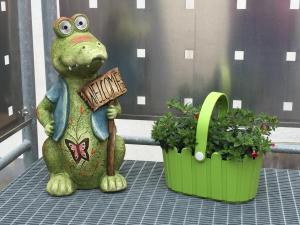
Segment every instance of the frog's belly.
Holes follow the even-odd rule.
[[[107,141],[101,141],[94,135],[91,127],[90,118],[90,114],[85,115],[84,113],[80,115],[75,119],[70,118],[68,126],[60,142],[63,151],[64,163],[64,167],[66,172],[70,175],[72,179],[77,185],[77,187],[83,189],[98,188],[101,177],[105,171],[106,167],[106,160],[107,150],[106,152]]]

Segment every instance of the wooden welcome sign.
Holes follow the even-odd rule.
[[[100,107],[122,95],[126,93],[127,91],[125,84],[122,79],[118,68],[114,68],[109,71],[103,75],[88,83],[82,88],[78,91],[78,93],[91,109],[93,111],[95,111]]]

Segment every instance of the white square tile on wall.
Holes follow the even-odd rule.
[[[194,9],[194,0],[186,0],[186,9]]]
[[[296,61],[296,52],[286,52],[286,61]]]
[[[13,114],[13,106],[9,106],[8,109],[8,116],[12,116]]]
[[[232,107],[232,108],[237,109],[241,109],[242,107],[242,101],[240,100],[233,100]]]
[[[4,58],[4,65],[9,65],[10,62],[9,55],[5,55]]]
[[[193,105],[193,98],[184,98],[184,104],[187,105]]]
[[[146,57],[146,53],[145,49],[137,49],[137,58],[145,58]]]
[[[185,50],[185,59],[193,59],[194,57],[194,51],[192,50]]]
[[[247,1],[248,0],[237,0],[237,9],[246,9]]]
[[[140,105],[146,105],[146,97],[144,96],[137,96],[137,104]]]
[[[98,0],[89,0],[89,8],[98,8]]]
[[[5,1],[1,1],[0,6],[2,12],[6,11],[6,2]]]
[[[234,52],[234,59],[240,61],[244,60],[244,51],[238,51],[238,50]]]
[[[145,9],[145,0],[136,0],[137,8],[138,9]]]
[[[298,10],[299,8],[299,7],[300,3],[299,5],[300,1],[298,0],[290,0],[290,9],[294,9]]]
[[[292,111],[293,109],[293,102],[283,102],[283,111]]]

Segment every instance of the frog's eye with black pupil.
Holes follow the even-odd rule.
[[[75,25],[77,28],[77,29],[81,30],[85,30],[88,26],[88,24],[87,19],[83,16],[80,16],[76,17],[75,21]]]
[[[72,26],[70,22],[66,20],[65,20],[61,22],[60,21],[59,28],[59,29],[62,34],[67,35],[71,33],[72,31]]]

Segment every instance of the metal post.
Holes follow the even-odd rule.
[[[294,154],[300,154],[300,144],[298,143],[275,143],[275,146],[271,148],[271,151],[275,153],[279,153]]]
[[[296,154],[300,154],[300,143],[275,143],[275,147],[271,147],[271,152],[276,153]],[[143,145],[159,145],[159,143],[154,141],[151,137],[143,136],[144,137],[138,136],[122,136],[124,139],[126,144]]]
[[[2,158],[0,158],[0,170],[2,170],[4,168],[14,160],[18,158],[20,155],[24,154],[29,150],[31,149],[31,145],[30,141],[26,140],[23,140],[23,143],[15,148],[10,150],[8,154],[7,154]]]
[[[57,18],[57,4],[56,6],[57,1],[55,0],[48,0],[46,1],[42,1],[42,6],[43,24],[44,44],[45,62],[46,82],[46,86],[48,90],[57,79],[58,75],[54,68],[53,68],[51,60],[51,45],[52,41],[55,37],[55,35],[52,28],[53,23]]]
[[[31,144],[31,150],[24,152],[24,163],[25,167],[29,166],[38,159],[37,127],[36,121],[35,110],[36,106],[35,85],[34,69],[33,50],[32,26],[31,19],[31,6],[30,1],[18,1],[18,17],[20,44],[20,53],[21,71],[22,79],[23,101],[24,108],[27,115],[25,116],[33,118],[31,124],[23,129],[23,141],[28,140]]]

